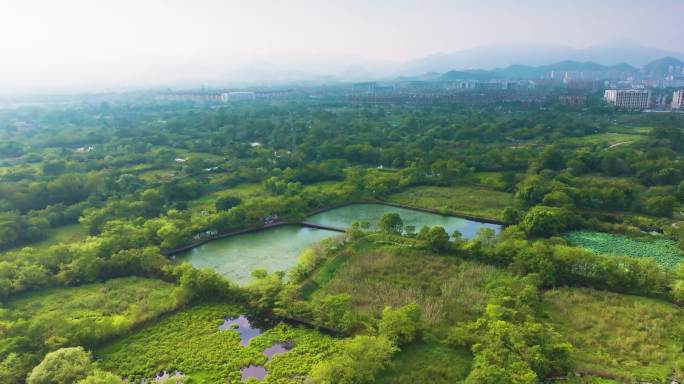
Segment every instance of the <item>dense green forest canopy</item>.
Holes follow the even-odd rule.
[[[199,382],[212,382],[221,374],[239,382],[238,364],[228,354],[203,367],[189,350],[177,356],[168,340],[180,340],[176,333],[139,361],[128,361],[126,349],[165,331],[154,323],[166,312],[181,311],[162,320],[180,330],[193,314],[231,314],[235,308],[298,320],[340,332],[335,341],[307,330],[278,328],[267,335],[286,334],[302,342],[287,359],[273,361],[270,381],[323,383],[406,382],[427,379],[424,372],[409,372],[389,363],[394,359],[410,367],[428,359],[445,382],[492,383],[531,383],[575,373],[618,381],[683,379],[681,310],[669,308],[684,303],[684,114],[630,113],[599,107],[573,109],[557,106],[505,104],[483,107],[453,105],[353,104],[317,99],[223,104],[197,104],[148,102],[9,109],[0,111],[0,383],[122,382],[118,375],[139,379],[181,366],[194,371]],[[440,228],[408,228],[396,213],[375,223],[355,223],[341,238],[304,252],[295,269],[273,274],[257,270],[251,283],[240,287],[211,270],[199,270],[169,258],[176,250],[225,234],[282,222],[297,222],[316,210],[356,201],[384,201],[498,222],[507,226],[499,235],[483,229],[473,240]],[[567,335],[577,331],[558,311],[587,319],[599,300],[610,300],[606,316],[624,312],[623,307],[639,305],[639,311],[617,327],[639,327],[641,321],[660,328],[648,307],[673,321],[659,336],[666,348],[652,360],[647,349],[632,353],[624,346],[598,344],[596,353],[587,337]],[[587,309],[565,307],[578,297],[588,297]],[[203,318],[201,328],[212,339],[212,319]],[[233,355],[245,362],[262,362],[241,352]],[[155,349],[175,361],[176,365],[153,356]],[[605,357],[616,352],[629,368]],[[193,348],[215,348],[208,354],[227,352],[198,342]],[[226,335],[226,350],[236,342]]]

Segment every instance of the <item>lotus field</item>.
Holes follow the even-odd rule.
[[[638,240],[627,236],[600,232],[584,231],[573,231],[564,236],[571,244],[583,247],[593,252],[601,254],[618,255],[622,255],[636,257],[650,257],[660,264],[668,267],[673,268],[680,264],[684,259],[684,253],[680,250],[675,242],[667,239],[660,238],[656,238],[652,240]]]

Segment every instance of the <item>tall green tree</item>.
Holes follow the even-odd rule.
[[[393,234],[397,235],[402,233],[403,225],[403,221],[398,213],[386,212],[381,218],[378,223],[378,227],[384,232],[389,234]]]

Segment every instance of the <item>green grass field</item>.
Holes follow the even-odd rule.
[[[236,186],[208,194],[189,202],[189,209],[196,210],[208,209],[213,210],[215,202],[219,197],[226,196],[230,196],[237,197],[243,200],[268,195],[268,193],[260,183],[244,183]]]
[[[513,204],[513,198],[511,194],[481,187],[471,186],[437,187],[429,186],[419,186],[391,195],[389,201],[416,207],[435,209],[443,213],[456,215],[463,214],[492,219],[502,219],[502,212],[504,208]]]
[[[485,188],[490,188],[496,190],[502,190],[506,187],[506,183],[503,179],[504,173],[500,172],[477,172],[473,174],[477,179],[477,183],[481,185]]]
[[[311,193],[318,192],[330,193],[339,192],[342,187],[345,183],[338,181],[322,181],[324,182],[319,182],[311,184],[305,185],[302,191]]]
[[[191,378],[193,383],[240,383],[241,369],[251,364],[265,366],[269,373],[263,382],[284,384],[301,382],[300,378],[306,376],[313,365],[336,351],[337,340],[312,330],[280,324],[251,339],[248,346],[241,347],[239,334],[232,330],[218,330],[224,318],[241,314],[243,308],[221,304],[207,304],[194,306],[171,315],[122,339],[95,350],[99,366],[136,382],[143,378],[150,378],[162,370],[170,371],[179,370]],[[289,352],[275,355],[269,363],[262,351],[276,342],[291,342],[295,345]]]
[[[664,382],[672,377],[675,360],[681,356],[682,342],[677,340],[676,332],[682,333],[681,322],[683,311],[666,302],[646,298],[585,289],[572,289],[566,288],[548,291],[544,295],[544,310],[549,319],[557,329],[575,348],[570,357],[574,371],[615,379],[626,382],[635,382],[635,378],[648,381]]]
[[[412,384],[417,383],[450,384],[461,383],[469,373],[472,360],[472,356],[470,352],[464,349],[455,349],[437,343],[419,342],[406,345],[401,347],[401,351],[394,356],[391,367],[379,375],[376,382],[380,384]]]
[[[374,245],[364,239],[344,249],[337,255],[324,263],[310,279],[307,293],[313,297],[348,293],[352,295],[351,303],[356,312],[377,317],[386,306],[398,307],[414,302],[421,306],[425,323],[438,333],[457,322],[475,318],[481,314],[490,296],[488,292],[488,284],[495,280],[500,284],[506,284],[509,275],[491,266],[435,255],[423,250]]]
[[[571,244],[579,246],[598,254],[617,255],[622,255],[641,258],[648,257],[652,258],[658,263],[667,267],[673,268],[684,261],[684,254],[674,241],[662,238],[644,239],[635,239],[624,235],[587,231],[575,231],[569,233],[564,236]]]

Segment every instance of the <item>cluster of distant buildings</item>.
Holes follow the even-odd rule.
[[[187,102],[220,102],[224,103],[244,101],[281,99],[289,97],[293,91],[289,89],[279,90],[236,90],[232,91],[226,90],[203,90],[171,91],[170,90],[156,94],[156,100],[166,101]]]
[[[504,102],[537,103],[546,101],[553,88],[547,80],[517,80],[513,81],[497,79],[485,80],[415,80],[383,82],[364,82],[354,83],[347,87],[340,87],[323,92],[320,97],[342,97],[349,101],[363,103],[408,103],[419,104],[442,103],[455,103],[473,105],[490,104]]]
[[[646,89],[607,89],[604,94],[604,100],[615,107],[634,110],[642,110],[651,108],[653,103],[650,90]],[[673,92],[672,101],[669,107],[673,110],[684,110],[684,90],[677,90]]]
[[[616,107],[630,110],[683,111],[684,62],[673,58],[664,58],[650,62],[639,69],[626,64],[619,64],[611,67],[589,62],[584,63],[567,61],[540,67],[514,66],[505,69],[452,71],[443,74],[431,73],[415,77],[402,77],[386,81],[369,81],[353,83],[335,82],[323,84],[299,84],[289,89],[258,87],[247,89],[228,89],[169,91],[156,93],[156,99],[166,101],[228,103],[246,101],[303,98],[348,101],[359,103],[456,103],[470,105],[502,103],[557,103],[564,106],[581,107],[594,103],[602,96],[605,102]]]

